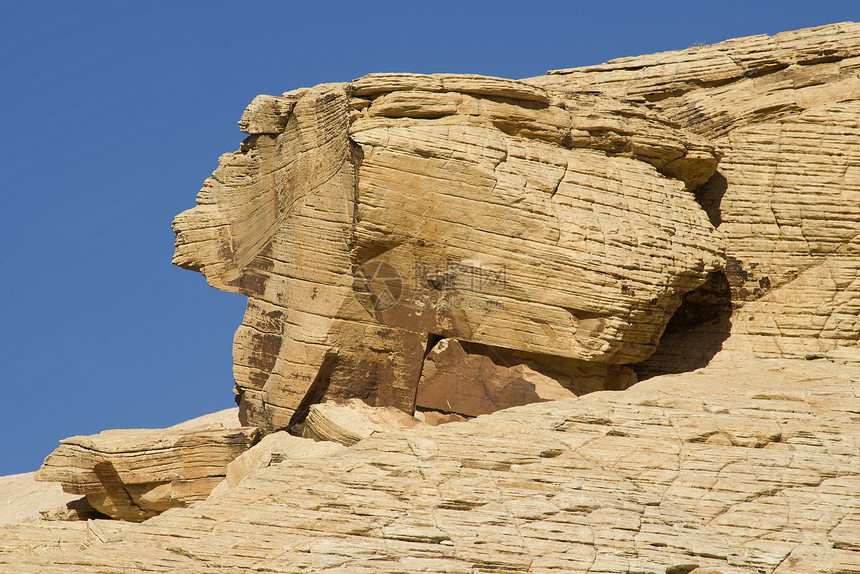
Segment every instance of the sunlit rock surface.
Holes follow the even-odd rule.
[[[131,526],[82,552],[63,552],[62,542],[71,536],[64,530],[52,534],[61,547],[33,552],[27,549],[45,538],[45,530],[22,525],[0,529],[0,571],[14,573],[158,571],[231,572],[256,571],[358,573],[409,572],[468,573],[479,571],[528,572],[686,572],[696,566],[726,573],[854,572],[860,570],[858,445],[860,368],[816,360],[759,360],[652,378],[624,391],[595,392],[583,397],[507,409],[466,422],[380,434],[325,456],[290,458],[261,468],[221,495]]]
[[[604,65],[558,71],[525,81],[549,89],[576,91],[586,89],[646,103],[686,129],[709,139],[723,155],[716,174],[695,193],[725,240],[727,262],[725,274],[735,308],[734,314],[665,336],[660,352],[639,371],[649,374],[684,370],[705,364],[721,347],[745,357],[827,357],[860,362],[860,131],[860,26],[852,22],[766,36],[757,36],[679,51],[615,60]]]
[[[301,423],[310,404],[333,398],[360,398],[374,406],[393,406],[412,414],[425,353],[434,340],[443,337],[489,345],[501,356],[512,351],[569,359],[571,391],[583,385],[576,377],[606,377],[607,366],[638,362],[650,356],[682,296],[724,266],[722,241],[691,191],[713,176],[719,155],[710,143],[642,105],[584,92],[549,91],[517,81],[479,76],[378,74],[341,84],[327,84],[277,97],[258,97],[244,113],[241,125],[250,135],[238,152],[224,155],[197,198],[198,206],[179,215],[174,222],[177,238],[174,264],[201,271],[212,286],[248,295],[248,309],[234,342],[235,381],[243,423],[274,430]]]
[[[25,501],[33,498],[29,477],[0,532],[0,572],[328,572],[332,574],[526,572],[761,574],[860,572],[860,352],[860,211],[860,106],[860,25],[847,23],[633,58],[516,81],[474,76],[387,74],[254,99],[239,123],[249,136],[238,153],[225,155],[198,197],[199,206],[176,217],[176,264],[203,272],[212,286],[249,295],[248,309],[233,346],[239,417],[270,434],[223,465],[212,495],[142,522],[38,520]],[[200,434],[216,419],[222,432],[241,433],[236,412],[226,412],[166,432]],[[166,459],[179,481],[191,478],[201,459],[176,449]],[[284,428],[342,442],[316,442],[276,430]]]

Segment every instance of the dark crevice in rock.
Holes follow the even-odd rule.
[[[315,379],[309,388],[302,401],[295,411],[289,422],[288,431],[297,436],[301,436],[304,422],[308,414],[311,405],[320,402],[325,395],[330,385],[332,372],[333,372],[337,362],[337,351],[329,350],[326,353]]]
[[[422,363],[418,373],[418,376],[414,382],[415,396],[413,403],[417,403],[417,398],[421,376],[423,372],[424,365],[429,354],[444,337],[440,334],[428,333],[427,340],[422,358]]]
[[[732,301],[732,290],[725,271],[721,270],[710,274],[706,282],[696,289],[684,295],[681,304],[669,321],[654,354],[645,361],[631,366],[640,381],[657,375],[688,372],[706,366],[722,347],[723,343],[729,336],[731,329],[731,315],[734,307]]]
[[[718,271],[709,274],[708,279],[698,288],[685,294],[682,299],[682,303],[670,319],[664,332],[670,334],[691,328],[722,316],[730,315],[733,309],[730,286],[724,271]]]
[[[695,199],[706,213],[711,224],[717,229],[722,222],[720,207],[722,199],[726,192],[728,183],[725,177],[718,170],[707,182],[694,190]]]

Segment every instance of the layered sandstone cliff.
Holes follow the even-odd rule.
[[[628,386],[635,380],[625,364],[646,376],[703,366],[721,347],[757,357],[858,357],[860,182],[857,171],[860,44],[857,24],[843,24],[777,35],[746,38],[683,51],[617,60],[603,66],[559,71],[521,81],[476,76],[384,74],[254,99],[239,124],[250,136],[238,152],[225,155],[197,198],[199,206],[176,217],[176,264],[202,271],[212,286],[249,295],[248,310],[234,343],[236,390],[244,421],[271,431],[300,424],[311,404],[333,398],[353,398],[414,412],[417,397],[458,393],[424,373],[428,351],[442,338],[480,346],[482,355],[506,368],[531,368],[575,393]],[[532,386],[516,369],[501,380]],[[670,321],[659,353],[649,360]],[[435,380],[436,388],[419,390],[420,383]]]
[[[594,90],[612,96],[640,101],[688,130],[707,138],[723,155],[715,175],[695,193],[725,241],[727,265],[723,275],[697,306],[706,313],[680,324],[664,340],[660,353],[639,370],[648,373],[685,370],[703,364],[722,347],[748,357],[836,357],[860,362],[860,138],[860,25],[846,23],[770,36],[755,36],[676,52],[621,59],[600,66],[556,71],[526,81],[530,84],[556,90]],[[734,313],[723,303],[730,298]],[[690,324],[715,319],[699,326]]]
[[[225,155],[197,198],[199,206],[176,217],[177,247],[174,263],[203,272],[212,286],[249,295],[248,309],[234,343],[236,389],[244,422],[272,430],[300,423],[310,404],[329,398],[361,398],[373,405],[390,405],[412,413],[426,352],[442,337],[487,345],[503,363],[554,362],[560,376],[590,376],[600,381],[633,378],[618,368],[648,358],[682,297],[723,266],[721,239],[692,193],[713,175],[719,157],[712,145],[645,107],[594,94],[553,92],[515,81],[475,76],[370,75],[348,84],[329,84],[276,97],[259,97],[246,111],[240,125],[251,134],[239,152]]]

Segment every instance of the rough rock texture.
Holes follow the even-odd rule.
[[[238,413],[238,408],[234,407],[200,416],[177,424],[167,428],[169,429],[186,430],[212,430],[221,428],[226,429],[240,428],[242,425],[239,420]]]
[[[717,364],[696,373],[655,377],[622,392],[597,392],[578,398],[513,408],[465,422],[376,435],[332,457],[289,460],[263,468],[222,495],[183,509],[172,509],[83,552],[0,553],[0,571],[14,573],[159,571],[228,572],[262,571],[355,574],[394,572],[472,573],[477,572],[630,572],[653,573],[700,571],[738,574],[860,571],[860,470],[857,465],[860,441],[860,367],[817,361],[756,360],[746,363]],[[8,540],[8,530],[0,530],[0,540]]]
[[[463,422],[470,419],[470,417],[453,413],[441,411],[416,409],[414,417],[421,421],[434,426],[441,424],[446,424],[452,422]]]
[[[30,568],[22,564],[36,560],[48,560],[54,563],[55,568],[63,560],[62,555],[66,553],[70,554],[111,540],[133,523],[114,520],[90,520],[86,521],[51,521],[25,522],[0,526],[0,568],[8,568],[12,572],[18,563],[23,568]]]
[[[220,472],[220,486],[206,499],[130,526],[106,522],[31,522],[0,526],[0,572],[305,572],[338,574],[523,572],[788,574],[860,572],[860,140],[860,25],[848,23],[634,58],[517,81],[475,76],[387,74],[254,99],[239,124],[250,135],[237,153],[225,155],[199,195],[197,207],[176,217],[176,264],[201,271],[212,286],[249,295],[248,309],[233,346],[240,419],[270,431],[286,427],[354,445],[316,443],[275,431]],[[445,422],[531,400],[537,402],[439,426],[419,424]]]
[[[410,429],[425,423],[393,407],[371,407],[358,398],[342,401],[336,400],[310,406],[310,412],[304,424],[303,437],[324,441],[331,441],[349,446],[381,432]]]
[[[311,405],[325,399],[354,398],[412,413],[425,353],[442,336],[492,346],[500,356],[513,351],[570,359],[569,379],[583,373],[589,381],[606,374],[608,367],[647,359],[684,294],[723,267],[722,242],[691,192],[713,175],[719,155],[709,143],[641,105],[595,94],[553,92],[518,81],[480,76],[377,74],[346,82],[254,99],[239,123],[249,135],[238,152],[224,155],[197,197],[198,206],[177,216],[175,264],[203,272],[211,286],[249,296],[247,312],[234,340],[234,372],[242,422],[273,431],[300,423]]]
[[[257,428],[189,430],[178,429],[127,429],[103,431],[97,435],[71,437],[61,441],[61,446],[48,456],[35,478],[40,481],[61,482],[64,492],[84,496],[92,507],[108,516],[133,521],[145,520],[169,508],[185,506],[194,501],[204,499],[225,477],[227,464],[249,448],[257,437]]]
[[[860,133],[860,24],[845,23],[767,36],[757,36],[679,51],[616,60],[600,66],[557,71],[524,81],[546,89],[580,91],[585,89],[646,103],[681,126],[710,140],[723,155],[717,173],[695,193],[726,241],[726,272],[735,314],[667,334],[656,357],[638,369],[640,374],[683,370],[702,365],[720,349],[755,357],[835,357],[860,361]]]

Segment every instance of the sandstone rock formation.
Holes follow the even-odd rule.
[[[703,366],[720,348],[755,357],[832,356],[860,360],[860,246],[860,173],[856,169],[860,144],[860,28],[850,23],[781,34],[738,39],[710,46],[633,58],[516,81],[477,76],[384,74],[254,99],[239,124],[250,135],[238,153],[226,155],[199,195],[197,207],[178,216],[175,263],[203,272],[212,286],[249,295],[248,310],[234,344],[236,390],[244,421],[271,431],[301,422],[310,404],[329,398],[358,398],[412,412],[427,351],[442,337],[486,345],[507,364],[515,353],[569,360],[562,375],[579,395],[584,387],[615,388],[610,371],[631,363],[642,376]],[[686,301],[655,357],[649,359],[682,299]]]
[[[502,354],[492,347],[449,339],[442,339],[426,354],[417,389],[416,408],[454,413],[473,417],[513,406],[518,406],[540,401],[557,400],[608,388],[619,389],[626,388],[636,382],[635,374],[629,368],[610,365],[588,365],[585,369],[582,362],[555,358],[549,363],[546,358],[523,356],[510,352]]]
[[[183,430],[187,431],[196,430],[230,429],[243,427],[238,416],[238,408],[234,407],[211,413],[178,423],[167,429]]]
[[[206,181],[195,208],[176,217],[176,264],[201,271],[212,286],[249,296],[247,312],[233,344],[238,408],[140,438],[118,432],[67,439],[41,470],[116,516],[140,519],[174,506],[139,525],[113,521],[39,521],[30,508],[0,526],[0,572],[306,572],[339,574],[523,572],[787,574],[860,572],[860,32],[860,24],[847,23],[633,58],[516,81],[479,76],[384,74],[254,99],[239,123],[249,137]],[[206,485],[183,499],[175,492],[191,483]],[[248,450],[257,432],[249,423],[270,434]],[[314,442],[283,430],[333,442]]]
[[[204,499],[225,477],[227,464],[250,447],[258,434],[257,428],[240,428],[236,429],[210,428],[206,430],[189,431],[178,429],[125,429],[104,431],[98,435],[70,437],[61,441],[61,446],[48,456],[35,478],[41,481],[60,482],[65,493],[84,495],[92,507],[109,516],[131,521],[142,521],[170,508],[186,506],[194,501]]]
[[[52,521],[26,522],[3,525],[0,529],[0,569],[12,571],[19,567],[23,570],[34,567],[27,564],[35,560],[51,560],[60,563],[64,554],[71,554],[112,540],[133,523],[114,520],[89,520],[85,521]]]
[[[338,442],[324,441],[318,442],[311,439],[293,436],[283,431],[268,434],[255,445],[228,464],[226,468],[226,479],[212,491],[212,496],[217,496],[238,485],[247,477],[256,472],[271,465],[281,463],[288,459],[293,460],[309,458],[323,458],[342,453],[346,448]]]
[[[482,76],[375,74],[357,80],[255,99],[239,123],[250,136],[236,153],[224,155],[198,196],[198,206],[177,216],[175,264],[202,272],[212,286],[248,295],[248,309],[234,342],[234,374],[243,423],[274,431],[300,423],[310,404],[333,398],[361,398],[371,405],[393,406],[412,414],[425,353],[440,337],[485,344],[502,357],[513,351],[568,360],[572,390],[604,375],[617,366],[647,359],[684,294],[723,267],[722,242],[691,191],[712,177],[719,157],[712,145],[643,106],[585,92],[555,92],[516,81]]]
[[[860,571],[860,474],[858,470],[860,368],[819,360],[757,360],[714,365],[696,373],[655,377],[622,392],[598,392],[574,399],[531,404],[483,416],[467,422],[376,435],[332,456],[284,460],[260,470],[220,496],[135,524],[80,552],[45,549],[30,553],[27,540],[44,540],[44,532],[19,526],[0,528],[0,541],[16,537],[17,545],[0,546],[0,572],[23,574],[181,571],[207,573],[267,571],[360,574],[396,572],[472,573],[477,572],[639,572],[651,574],[698,571],[728,574],[792,574]]]
[[[331,401],[311,406],[309,414],[303,426],[303,436],[317,440],[334,442],[349,446],[379,433],[414,428],[425,423],[393,407],[371,407],[358,398],[344,401]]]
[[[587,90],[638,101],[712,142],[723,155],[716,174],[695,193],[726,241],[725,300],[730,298],[736,309],[729,319],[725,306],[713,300],[700,319],[712,319],[668,333],[657,356],[637,370],[642,374],[683,370],[702,365],[721,348],[748,357],[837,357],[860,362],[860,154],[860,24],[846,23],[768,36],[755,36],[674,52],[619,59],[600,66],[556,71],[524,81],[551,90]]]

